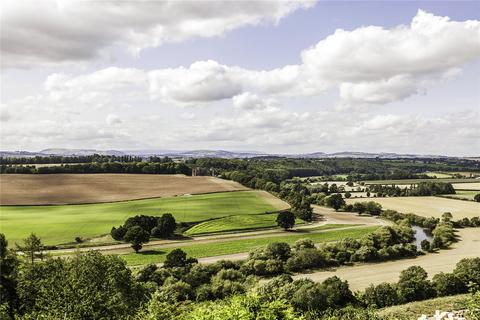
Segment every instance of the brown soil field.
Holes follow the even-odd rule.
[[[412,259],[403,259],[394,261],[372,264],[367,264],[350,267],[341,267],[336,270],[315,272],[308,274],[301,274],[294,277],[295,279],[304,278],[308,278],[317,281],[322,281],[329,277],[335,276],[348,281],[352,290],[361,290],[372,284],[378,284],[384,282],[397,282],[401,271],[411,266],[418,265],[425,269],[431,277],[436,274],[442,272],[452,272],[457,262],[464,258],[480,257],[480,252],[478,248],[480,244],[480,233],[478,229],[472,228],[459,230],[460,241],[454,244],[449,249],[441,250],[437,253],[432,253]]]
[[[402,197],[380,198],[372,198],[366,199],[362,198],[352,199],[347,199],[346,202],[350,204],[355,202],[370,201],[374,201],[380,203],[384,209],[390,209],[405,213],[413,213],[421,216],[430,217],[435,217],[440,218],[444,212],[451,212],[455,220],[456,220],[466,217],[470,218],[476,216],[480,216],[480,203],[476,203],[472,201],[463,201],[432,196],[430,197]]]
[[[235,182],[207,176],[198,176],[192,177],[181,175],[128,174],[1,174],[0,179],[0,205],[35,205],[58,204],[72,204],[109,202],[149,198],[174,196],[178,195],[247,190],[247,188]]]

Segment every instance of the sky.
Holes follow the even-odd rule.
[[[479,156],[480,149],[480,1],[163,1],[7,0],[0,3],[1,39],[1,62],[0,149],[37,151],[48,148],[64,148],[134,150],[180,150],[213,149],[291,153],[354,151]]]

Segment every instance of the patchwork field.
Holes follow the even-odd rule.
[[[181,195],[244,190],[249,189],[235,182],[207,176],[200,176],[192,177],[181,175],[128,174],[3,174],[0,177],[0,205],[35,205],[58,204],[73,204],[107,202],[130,200]]]
[[[458,190],[456,190],[456,194],[447,195],[443,195],[442,197],[459,199],[474,200],[475,195],[480,193],[480,191],[459,190]]]
[[[466,217],[470,218],[476,216],[480,216],[480,203],[478,203],[467,201],[459,201],[454,199],[450,199],[438,197],[394,197],[390,198],[373,198],[368,200],[380,203],[384,209],[389,209],[396,210],[403,213],[412,213],[427,217],[440,217],[445,212],[451,212],[454,219],[460,219]],[[346,202],[350,203],[366,201],[365,199],[347,199]]]
[[[230,192],[183,196],[107,203],[75,205],[35,206],[0,206],[0,232],[5,233],[12,244],[24,238],[33,231],[47,244],[55,244],[72,242],[76,236],[87,238],[96,237],[110,232],[112,226],[117,226],[123,223],[127,217],[139,214],[152,215],[161,215],[167,212],[172,213],[178,222],[189,222],[200,221],[234,215],[261,214],[278,210],[272,203],[266,200],[264,195],[255,191],[241,191],[237,192]]]

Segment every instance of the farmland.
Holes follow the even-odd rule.
[[[255,215],[239,215],[229,216],[217,219],[206,221],[196,225],[184,232],[188,235],[195,235],[228,231],[236,231],[250,229],[272,228],[277,226],[276,219],[278,214],[259,214]],[[296,224],[301,223],[301,220],[297,219]]]
[[[300,239],[308,238],[317,243],[333,241],[348,237],[357,238],[376,230],[379,226],[361,226],[346,228],[344,224],[338,226],[342,230],[335,230],[335,226],[328,225],[306,232],[298,233],[292,232],[281,236],[255,237],[245,239],[216,242],[213,243],[180,245],[175,248],[180,248],[189,255],[198,258],[227,255],[227,254],[244,253],[256,248],[266,245],[273,242],[284,242],[291,244]],[[139,265],[163,262],[166,256],[173,248],[151,250],[138,253],[140,254],[131,253],[124,255],[120,256],[125,259],[129,265]]]
[[[470,183],[475,180],[470,179],[466,178],[440,178],[438,179],[410,179],[388,180],[375,180],[365,181],[366,186],[367,185],[377,184],[388,185],[408,185],[417,184],[421,182],[433,182],[456,183]]]
[[[234,182],[206,176],[192,177],[181,175],[135,174],[46,174],[42,175],[24,174],[2,174],[0,178],[0,205],[36,205],[59,204],[77,204],[119,201],[172,196],[187,194],[196,194],[231,191],[248,190],[243,186]]]
[[[438,197],[390,197],[388,198],[371,198],[368,199],[380,203],[384,209],[396,210],[403,213],[412,213],[427,217],[440,217],[445,212],[451,212],[454,219],[460,219],[466,217],[471,218],[480,214],[480,204],[468,201],[461,201]],[[347,199],[346,202],[350,204],[356,202],[367,201],[364,199]]]
[[[480,182],[473,182],[469,183],[459,183],[453,184],[453,187],[457,190],[476,190],[480,191]]]
[[[36,206],[2,206],[0,218],[1,230],[13,243],[25,237],[33,231],[47,244],[56,244],[70,242],[77,236],[85,238],[95,237],[109,233],[112,227],[122,224],[127,217],[139,214],[159,216],[167,212],[172,213],[178,222],[189,222],[200,221],[232,215],[257,214],[276,211],[276,207],[266,201],[264,195],[259,195],[254,191],[241,191],[219,193],[139,200],[109,203],[76,205]]]
[[[309,278],[315,281],[321,281],[327,278],[335,275],[343,279],[348,280],[351,288],[358,290],[366,288],[370,284],[378,284],[384,282],[396,282],[401,271],[411,266],[417,265],[423,267],[428,273],[430,277],[440,272],[451,272],[454,268],[457,262],[463,258],[469,258],[478,257],[478,244],[480,240],[480,232],[474,228],[469,228],[459,230],[460,241],[456,243],[448,250],[443,250],[434,254],[429,254],[412,259],[405,259],[380,263],[358,265],[351,267],[341,267],[332,271],[321,271],[298,276],[295,278]]]

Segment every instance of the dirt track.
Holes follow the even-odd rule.
[[[429,273],[430,277],[439,272],[451,272],[454,268],[456,263],[463,258],[480,257],[480,232],[478,228],[461,229],[459,235],[461,240],[456,243],[449,249],[411,259],[406,259],[374,264],[368,264],[349,267],[342,267],[332,271],[322,271],[309,274],[301,274],[293,277],[297,279],[302,278],[308,278],[317,281],[322,281],[327,278],[335,275],[349,282],[350,287],[355,290],[361,290],[371,284],[378,284],[384,282],[393,282],[397,281],[401,271],[413,265],[418,265],[422,267]]]
[[[29,205],[52,204],[71,204],[108,202],[180,195],[243,190],[249,189],[235,182],[207,176],[190,177],[182,175],[127,174],[1,174],[0,179],[0,205]]]

